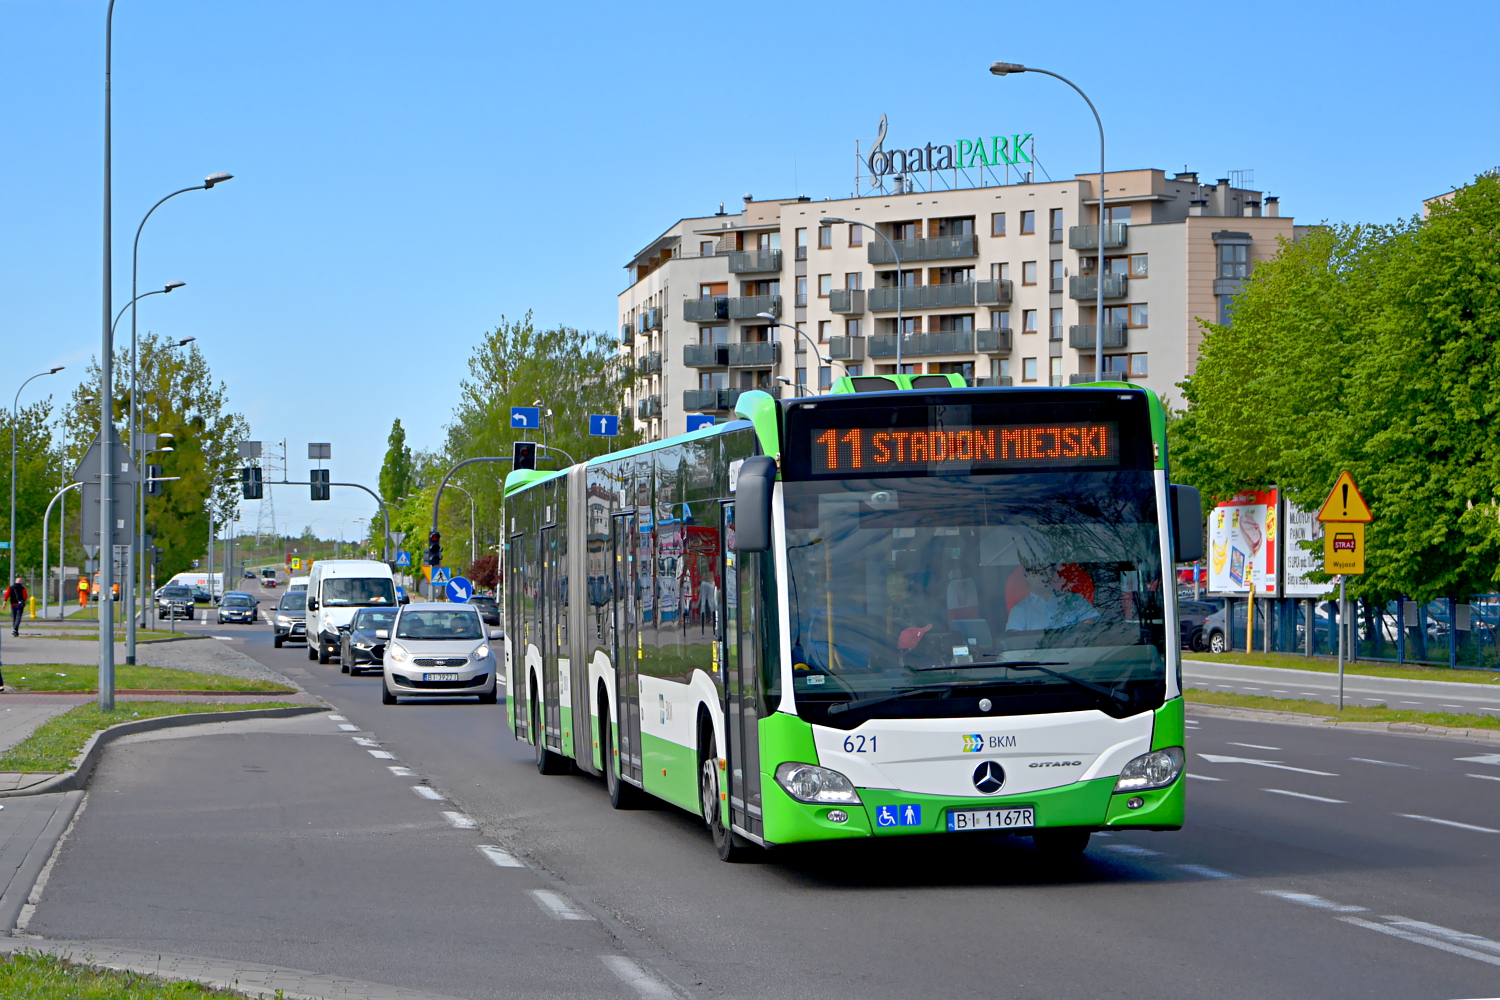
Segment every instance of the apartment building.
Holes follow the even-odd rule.
[[[1280,215],[1277,199],[1221,179],[1205,185],[1195,173],[1143,169],[1106,173],[1102,220],[1096,173],[1062,181],[873,195],[837,200],[744,200],[740,213],[681,219],[640,251],[627,266],[631,284],[618,296],[621,350],[640,375],[630,411],[651,440],[684,432],[690,414],[729,415],[740,392],[756,387],[780,396],[822,393],[841,374],[957,372],[979,385],[1060,385],[1095,380],[1096,324],[1104,321],[1103,377],[1141,382],[1170,399],[1197,362],[1202,320],[1221,322],[1254,263],[1276,254],[1279,238],[1294,239],[1293,219]],[[1104,317],[1096,316],[1096,282],[1105,284]]]

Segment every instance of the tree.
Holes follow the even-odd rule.
[[[9,541],[10,463],[13,439],[16,453],[16,545],[15,564],[19,575],[41,570],[42,515],[54,494],[66,484],[63,456],[54,443],[50,423],[52,403],[50,398],[22,407],[13,415],[6,409],[3,417],[5,432],[0,442],[0,540]],[[54,515],[49,541],[49,564],[56,565],[57,557],[58,521]],[[0,573],[6,572],[9,558],[0,553]]]
[[[468,571],[468,577],[477,589],[484,590],[494,590],[498,584],[498,556],[494,553],[488,553],[478,557],[471,565]]]

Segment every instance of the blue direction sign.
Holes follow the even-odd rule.
[[[403,604],[407,602],[407,593],[402,586],[398,585],[396,588],[396,592],[398,604]]]
[[[446,588],[448,599],[454,603],[466,603],[473,592],[473,587],[469,580],[462,577],[455,577],[448,581]]]
[[[541,425],[540,407],[524,407],[512,406],[511,411],[511,425],[513,429],[539,429]]]
[[[711,415],[703,414],[689,414],[686,418],[688,432],[692,432],[705,427],[713,426],[716,422],[715,418]]]
[[[433,567],[431,571],[431,582],[435,585],[445,585],[453,579],[452,569],[449,567]]]
[[[398,567],[409,568],[412,564],[410,552],[404,551],[398,551],[396,555],[395,565]]]
[[[594,414],[589,416],[589,433],[593,436],[619,436],[619,417],[615,415]]]

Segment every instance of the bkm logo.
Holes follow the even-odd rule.
[[[1017,746],[1016,736],[1012,735],[994,736],[986,737],[980,734],[964,734],[963,739],[963,753],[978,753],[987,746],[992,749],[1013,748]]]
[[[968,753],[976,753],[983,749],[985,742],[984,737],[979,734],[965,734],[963,737],[963,752]]]

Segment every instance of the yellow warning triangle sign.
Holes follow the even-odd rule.
[[[1361,522],[1368,523],[1373,521],[1373,515],[1368,505],[1360,493],[1350,473],[1343,471],[1339,476],[1330,493],[1317,514],[1317,520],[1324,523],[1343,522]]]

